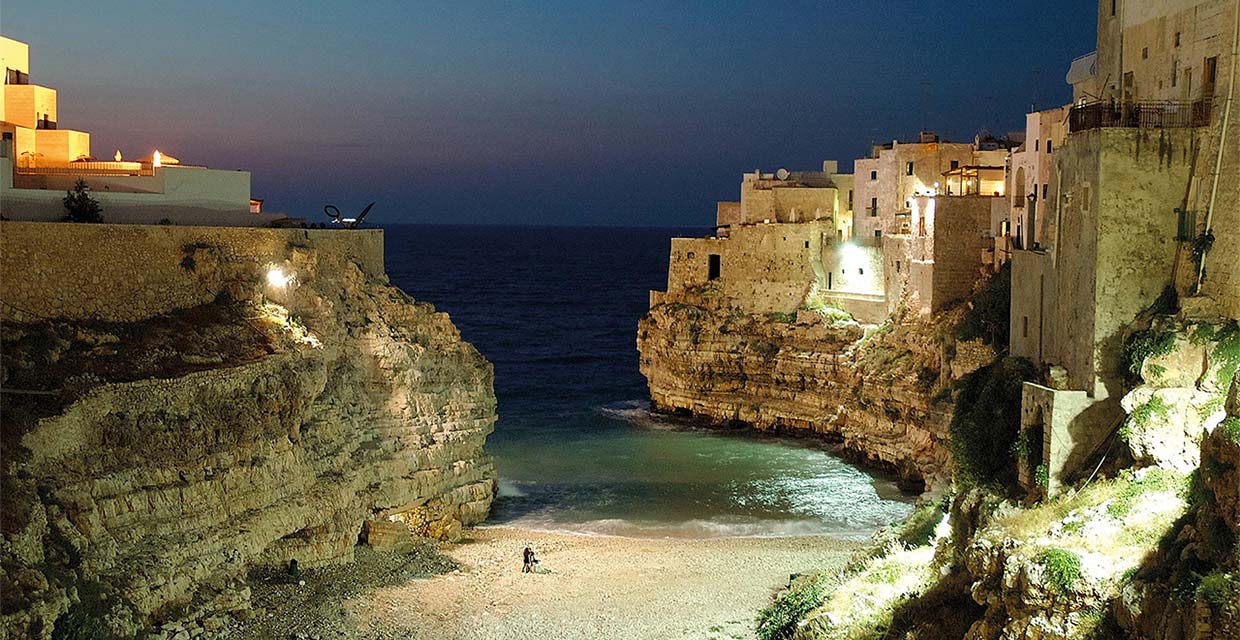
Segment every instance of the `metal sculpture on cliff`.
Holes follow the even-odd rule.
[[[324,213],[336,223],[345,228],[352,229],[356,228],[360,225],[371,209],[376,203],[371,201],[356,217],[343,217],[337,207],[329,204],[324,207]]]

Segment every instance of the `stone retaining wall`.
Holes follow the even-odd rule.
[[[186,267],[187,261],[215,261],[232,265],[252,263],[256,278],[263,278],[271,265],[285,265],[297,252],[312,253],[320,268],[340,268],[352,261],[368,276],[384,278],[383,237],[382,230],[326,230],[57,223],[5,221],[0,226],[0,321],[29,321],[43,319],[96,320],[132,322],[212,301],[223,291],[224,281],[203,283],[202,275]]]

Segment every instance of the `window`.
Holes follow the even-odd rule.
[[[1039,151],[1040,149],[1040,140],[1036,139],[1035,140],[1035,151]]]
[[[808,240],[804,242],[804,248],[808,249],[810,247],[810,243]]]
[[[877,239],[881,239],[882,235],[882,231],[880,230],[875,230],[874,233],[874,237]]]
[[[721,263],[719,254],[710,254],[708,257],[708,280],[712,281],[718,279],[721,274]]]
[[[1149,51],[1148,47],[1143,47],[1142,52],[1142,59],[1148,59],[1149,55]]]
[[[864,270],[863,268],[859,268],[858,271],[859,275],[864,275]]]
[[[877,217],[877,197],[872,197],[869,212],[870,217]]]
[[[1044,201],[1047,199],[1048,195],[1048,184],[1043,184],[1042,187],[1042,200]]]
[[[1177,31],[1174,35],[1174,46],[1178,48],[1179,46],[1180,48],[1181,40],[1181,33]]]
[[[895,263],[896,272],[897,274],[901,273],[901,262],[897,260]]]
[[[1046,153],[1051,155],[1052,151],[1052,147],[1053,143],[1052,140],[1047,139],[1046,149]]]
[[[954,170],[959,168],[959,161],[957,160],[952,160],[950,163],[950,169]]]
[[[876,181],[877,179],[877,171],[873,169],[870,173],[870,180],[872,181]]]
[[[1205,59],[1203,68],[1202,91],[1202,97],[1207,98],[1214,96],[1217,77],[1217,65],[1218,59],[1216,55],[1215,57]]]
[[[833,272],[828,272],[828,289],[832,289],[833,287]]]
[[[908,162],[906,166],[906,175],[910,176],[914,175],[914,162]]]
[[[848,192],[848,210],[852,210],[854,206],[854,192],[850,189]]]
[[[1029,320],[1028,316],[1023,316],[1023,337],[1028,339],[1029,335]]]
[[[1110,13],[1112,17],[1116,16],[1117,8],[1117,0],[1111,0]]]
[[[1178,60],[1173,60],[1172,64],[1171,79],[1171,86],[1176,87],[1177,85],[1179,72],[1178,71]],[[1178,33],[1177,38],[1178,40]]]
[[[695,252],[689,252],[688,251],[687,256],[689,259],[693,259],[696,257]]]
[[[1176,240],[1183,241],[1190,241],[1195,239],[1196,233],[1196,212],[1183,210],[1177,208],[1177,229]]]

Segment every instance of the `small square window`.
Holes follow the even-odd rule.
[[[872,181],[876,181],[877,179],[877,171],[873,169],[870,173],[870,180]]]
[[[805,248],[809,248],[810,247],[810,243],[808,240],[804,242],[804,246]]]
[[[952,160],[950,163],[950,167],[953,171],[954,170],[959,168],[959,161],[957,160]]]

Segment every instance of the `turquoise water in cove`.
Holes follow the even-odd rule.
[[[487,444],[500,472],[500,491],[488,523],[584,533],[660,537],[827,535],[859,540],[911,511],[912,497],[902,494],[889,479],[877,478],[804,441],[766,437],[748,432],[716,432],[651,412],[635,349],[636,323],[646,309],[649,289],[664,289],[670,237],[703,234],[706,230],[686,229],[388,226],[385,235],[387,269],[393,284],[449,313],[463,335],[494,364],[500,418]]]

